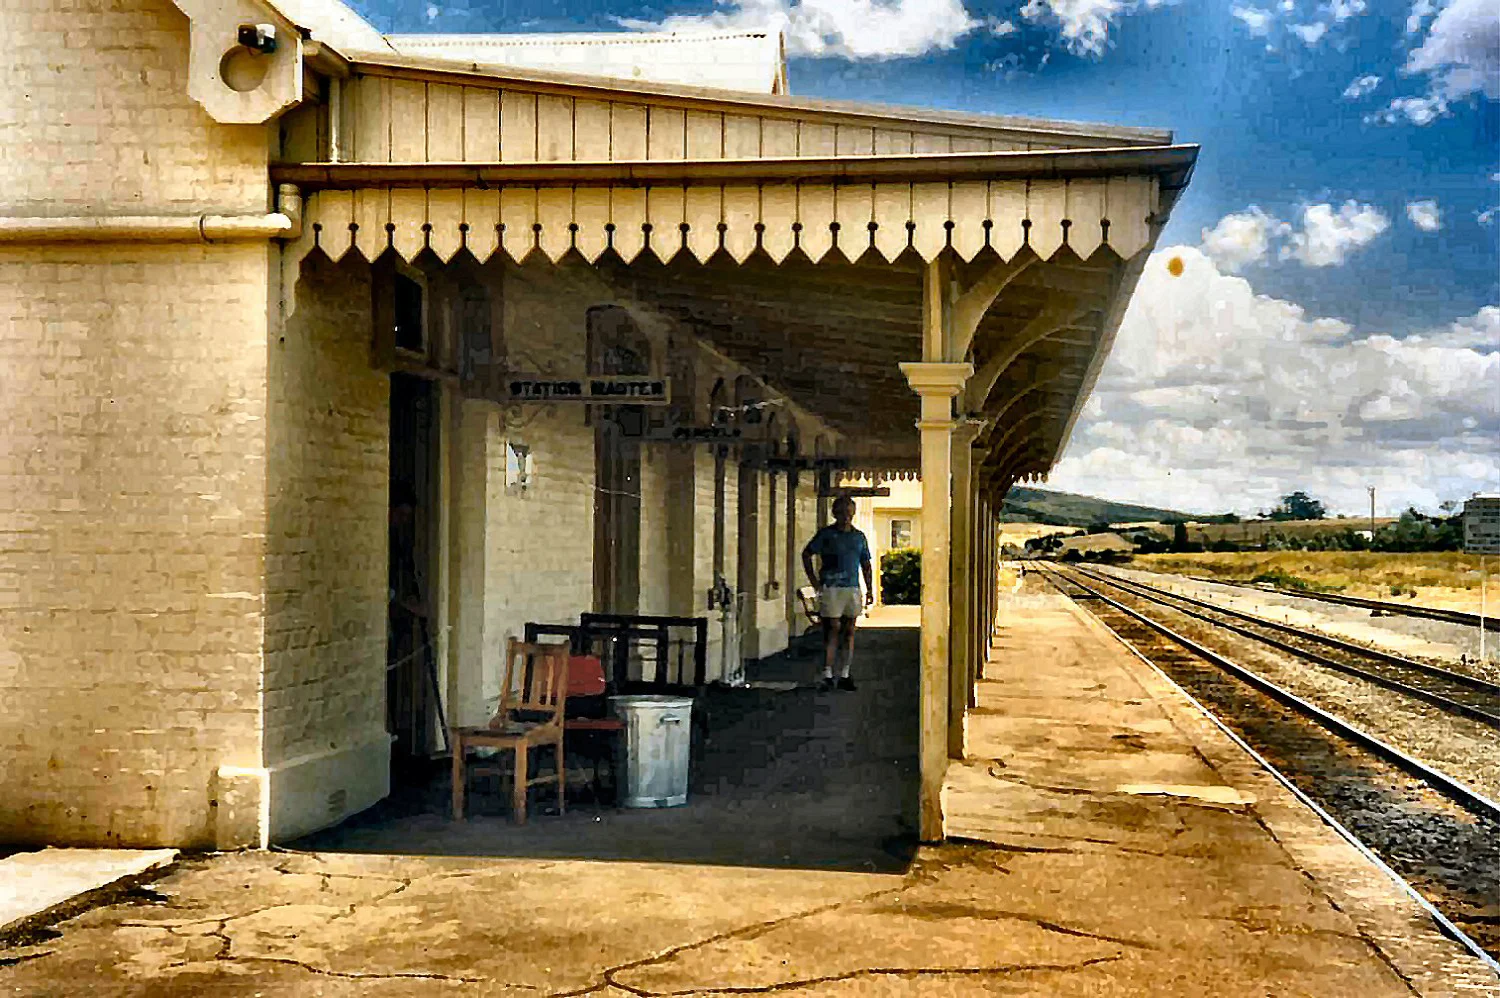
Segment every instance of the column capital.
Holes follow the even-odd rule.
[[[899,365],[911,388],[919,395],[925,397],[933,396],[951,398],[956,397],[963,389],[967,381],[975,373],[972,363],[922,362],[906,362]]]

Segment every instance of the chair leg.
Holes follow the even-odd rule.
[[[558,789],[558,812],[560,817],[565,814],[565,798],[566,776],[564,744],[563,740],[560,736],[556,742],[557,758],[556,756]]]
[[[515,749],[515,767],[512,795],[512,805],[513,817],[517,824],[524,825],[526,821],[527,791],[529,771],[527,745],[522,741]]]
[[[459,822],[464,821],[465,791],[465,784],[466,778],[464,754],[465,748],[461,734],[453,738],[452,751],[452,819]]]

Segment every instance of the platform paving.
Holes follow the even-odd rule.
[[[582,825],[612,826],[603,811],[541,817],[521,830],[490,814],[457,829],[434,816],[386,813],[289,850],[189,857],[147,890],[58,924],[48,936],[0,951],[0,993],[43,996],[663,995],[1263,995],[1378,996],[1447,993],[1437,982],[1411,977],[1310,871],[1314,866],[1274,832],[1262,809],[1285,807],[1230,763],[1202,753],[1168,688],[1130,670],[1128,655],[1062,606],[1014,606],[987,677],[972,759],[954,765],[948,795],[960,841],[905,852],[891,844],[909,819],[894,790],[914,794],[909,765],[916,643],[910,628],[862,634],[858,693],[816,694],[801,681],[813,660],[775,664],[795,689],[760,691],[716,729],[700,778],[721,789],[696,796],[698,808],[614,818],[612,834],[589,833]]]

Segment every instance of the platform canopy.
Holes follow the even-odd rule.
[[[557,74],[404,55],[348,61],[322,99],[287,116],[273,179],[303,197],[302,234],[283,251],[291,268],[310,252],[448,263],[463,253],[481,264],[523,267],[577,265],[595,266],[632,304],[676,319],[837,429],[840,454],[852,469],[896,475],[918,468],[917,403],[898,364],[933,358],[932,322],[945,326],[944,360],[971,363],[975,372],[955,401],[958,415],[975,419],[978,469],[996,487],[1046,470],[1055,460],[1102,361],[1142,263],[1195,162],[1197,147],[1173,144],[1169,132],[844,103]]]

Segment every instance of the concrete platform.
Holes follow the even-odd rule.
[[[949,834],[1014,851],[1006,901],[1017,910],[1105,935],[1130,936],[1144,945],[1120,950],[1109,964],[1081,970],[1076,982],[1093,977],[1103,993],[1159,992],[1150,982],[1199,980],[1209,966],[1237,993],[1375,995],[1500,993],[1496,977],[1437,931],[1418,905],[1215,726],[1171,681],[1132,653],[1083,610],[1061,596],[1021,595],[1008,599],[967,732],[969,759],[951,766],[944,792]]]
[[[49,848],[37,851],[20,852],[0,860],[0,938],[11,936],[33,925],[45,922],[54,911],[64,906],[86,900],[89,896],[130,882],[168,867],[178,855],[175,849],[150,850]]]
[[[815,694],[799,687],[813,661],[777,663],[796,691],[752,695],[747,712],[717,730],[696,807],[645,815],[599,812],[540,817],[518,830],[497,813],[455,828],[438,814],[373,816],[302,850],[187,858],[148,891],[57,924],[54,937],[0,952],[0,993],[33,996],[496,996],[773,994],[795,996],[1302,996],[1470,995],[1458,956],[1300,807],[1288,801],[1165,684],[1062,602],[1039,599],[1011,607],[974,728],[976,758],[953,767],[948,796],[961,841],[906,853],[887,842],[913,795],[916,636],[897,613],[860,636],[856,694]],[[1453,976],[1421,969],[1422,946],[1452,961]],[[1360,912],[1386,907],[1395,921],[1384,929]]]

